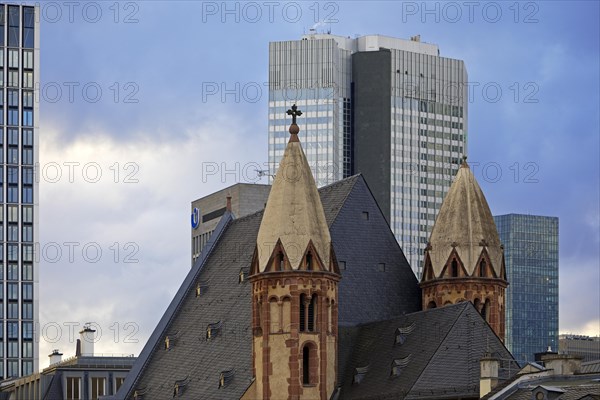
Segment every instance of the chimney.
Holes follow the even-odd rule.
[[[498,383],[499,366],[500,362],[490,354],[486,353],[480,361],[480,398],[483,397],[489,393],[495,388]]]
[[[95,330],[91,329],[91,325],[92,324],[88,323],[84,325],[84,328],[80,332],[81,354],[83,356],[94,356],[94,350],[95,334]]]
[[[232,197],[230,193],[228,193],[226,199],[226,209],[228,212],[232,212],[232,210],[231,201]]]
[[[49,364],[50,365],[56,364],[61,362],[63,353],[60,353],[58,349],[54,349],[50,355],[49,356],[50,359]]]
[[[553,375],[572,375],[576,373],[580,372],[582,359],[581,357],[572,355],[551,353],[546,353],[548,354],[541,355],[541,361],[543,361],[546,369],[551,370]]]

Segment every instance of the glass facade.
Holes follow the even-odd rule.
[[[288,128],[291,120],[286,117],[286,112],[294,102],[303,113],[300,121],[302,146],[318,187],[334,182],[350,175],[350,154],[351,150],[350,135],[350,84],[351,52],[335,39],[325,39],[279,42],[269,43],[269,169],[271,174],[275,173],[289,138]]]
[[[423,266],[423,255],[441,204],[460,166],[462,156],[467,154],[467,73],[463,61],[426,54],[392,49],[392,97],[391,154],[390,225],[408,261],[417,277],[421,277]]]
[[[2,279],[0,286],[0,378],[28,375],[38,370],[38,347],[34,337],[34,328],[38,322],[38,303],[37,298],[38,264],[34,257],[34,245],[37,241],[37,212],[38,184],[34,176],[38,160],[38,132],[37,121],[39,108],[34,95],[34,88],[39,79],[39,38],[38,8],[15,4],[0,4],[0,125],[0,275]]]
[[[372,35],[354,39],[324,34],[309,34],[300,40],[270,43],[269,52],[269,166],[271,174],[275,172],[289,137],[288,130],[291,118],[286,118],[286,110],[295,102],[302,111],[300,137],[318,187],[320,187],[359,172],[355,168],[353,128],[357,115],[351,115],[355,95],[353,91],[352,53],[388,49],[391,53],[391,86],[384,89],[390,96],[391,126],[391,154],[379,155],[391,159],[389,179],[386,183],[390,207],[384,213],[390,216],[390,225],[411,266],[418,278],[422,274],[423,252],[442,201],[459,167],[461,157],[466,153],[467,131],[467,74],[463,61],[440,57],[436,46],[413,40],[408,40]]]
[[[506,337],[505,344],[517,360],[521,363],[535,360],[534,353],[545,352],[550,345],[553,351],[558,351],[558,281],[559,275],[558,266],[558,217],[512,214],[494,217],[501,241],[504,246],[507,277],[509,285],[506,291]]]

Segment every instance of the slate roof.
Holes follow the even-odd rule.
[[[455,305],[409,314],[388,320],[365,324],[346,332],[342,328],[340,345],[351,341],[352,353],[344,368],[340,399],[436,399],[465,397],[479,398],[479,361],[487,351],[504,362],[503,377],[508,378],[508,365],[514,374],[518,369],[518,364],[469,301]],[[356,383],[357,369],[368,368],[360,383]],[[402,343],[396,343],[397,332],[411,332],[403,335]],[[398,376],[392,374],[393,365],[400,365]]]
[[[46,392],[43,397],[44,400],[60,400],[63,398],[62,377],[62,371],[56,371],[58,372],[51,377],[51,381]]]
[[[251,307],[249,282],[238,283],[240,269],[248,273],[262,214],[259,212],[236,220],[229,212],[225,214],[146,344],[116,398],[131,398],[135,390],[146,392],[142,399],[156,399],[173,398],[176,381],[185,380],[186,384],[178,394],[183,398],[207,398],[232,399],[241,397],[251,383],[252,376]],[[319,191],[337,259],[346,263],[346,269],[341,271],[343,277],[339,287],[339,324],[354,325],[420,310],[421,294],[416,279],[362,176],[356,175],[323,188]],[[221,333],[210,340],[206,340],[207,325],[221,322]],[[219,388],[220,372],[232,370],[233,377],[224,388]],[[204,288],[200,297],[196,297],[196,287],[199,283]],[[165,350],[165,338],[170,336],[170,350]],[[385,264],[385,271],[380,270],[380,264]]]
[[[589,400],[600,399],[600,382],[592,382],[585,384],[578,384],[574,382],[570,385],[564,386],[560,386],[557,388],[564,392],[554,399],[559,400],[582,400],[580,399]],[[508,400],[530,400],[533,398],[532,393],[538,386],[521,388],[509,396],[504,398]]]
[[[583,362],[581,365],[581,372],[584,373],[600,373],[600,360],[595,360],[593,361]]]

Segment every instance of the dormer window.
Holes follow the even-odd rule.
[[[278,256],[279,262],[279,271],[283,271],[284,269],[284,258],[283,253],[280,252]]]
[[[369,365],[367,365],[367,366],[355,368],[353,379],[353,384],[360,384],[369,370]]]
[[[244,270],[242,269],[240,269],[239,274],[239,279],[238,283],[243,283],[244,281]]]
[[[179,336],[179,331],[176,331],[178,332],[168,334],[165,336],[164,345],[166,351],[171,350]]]
[[[391,368],[391,375],[392,377],[396,377],[400,375],[403,370],[405,369],[409,362],[411,357],[410,353],[408,356],[400,359],[397,359],[393,360]]]
[[[205,294],[208,289],[208,281],[199,281],[196,286],[195,291],[195,293],[196,297],[200,297]]]
[[[221,371],[219,378],[219,389],[223,388],[229,385],[233,379],[234,377],[234,369],[229,369],[231,370],[227,370]]]
[[[207,341],[212,339],[218,335],[220,333],[222,325],[222,321],[218,321],[220,322],[210,324],[207,326],[206,335],[206,339]]]
[[[183,379],[177,380],[176,380],[174,384],[173,397],[180,397],[183,393],[186,387],[190,381],[189,376]]]
[[[313,269],[313,262],[311,253],[308,253],[306,256],[306,268],[308,271],[312,271]]]
[[[479,266],[479,276],[481,277],[485,277],[486,275],[486,264],[485,260],[481,260]]]

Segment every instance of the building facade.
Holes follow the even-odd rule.
[[[581,357],[583,362],[586,362],[600,360],[600,336],[592,337],[585,335],[561,334],[559,337],[559,344],[558,349],[561,354],[573,355]]]
[[[463,61],[439,56],[437,45],[420,42],[419,36],[406,40],[376,35],[363,36],[353,39],[335,35],[310,33],[299,40],[269,43],[269,169],[274,172],[282,156],[287,139],[285,110],[294,102],[303,110],[305,136],[303,141],[307,158],[319,188],[355,173],[363,174],[415,273],[419,277],[422,270],[422,254],[441,203],[460,164],[460,157],[466,153],[467,133],[467,74]]]
[[[506,293],[506,345],[519,362],[535,361],[534,355],[545,350],[549,347],[554,350],[558,349],[558,280],[559,276],[558,247],[558,230],[559,222],[557,217],[514,214],[494,216],[500,238],[505,250],[507,278],[510,283]]]
[[[238,183],[231,186],[196,200],[191,203],[191,261],[193,265],[200,255],[200,254],[220,220],[226,211],[229,203],[231,212],[238,217],[242,217],[253,213],[263,209],[266,203],[271,187],[271,185]]]
[[[2,280],[0,284],[0,378],[29,375],[38,369],[38,347],[34,337],[34,328],[38,323],[38,263],[34,256],[34,243],[38,243],[38,181],[35,177],[35,168],[38,163],[38,115],[39,105],[34,96],[34,89],[39,80],[39,7],[14,4],[0,4],[0,128],[0,230],[0,268]]]
[[[49,356],[50,362],[48,367],[39,372],[17,378],[7,379],[0,383],[0,398],[15,400],[53,400],[57,399],[72,400],[97,400],[106,396],[115,394],[123,384],[128,373],[136,359],[133,355],[95,355],[94,350],[94,343],[97,339],[95,331],[86,325],[80,333],[80,338],[77,342],[75,355],[65,360],[62,359],[62,355],[58,350],[54,350]]]

